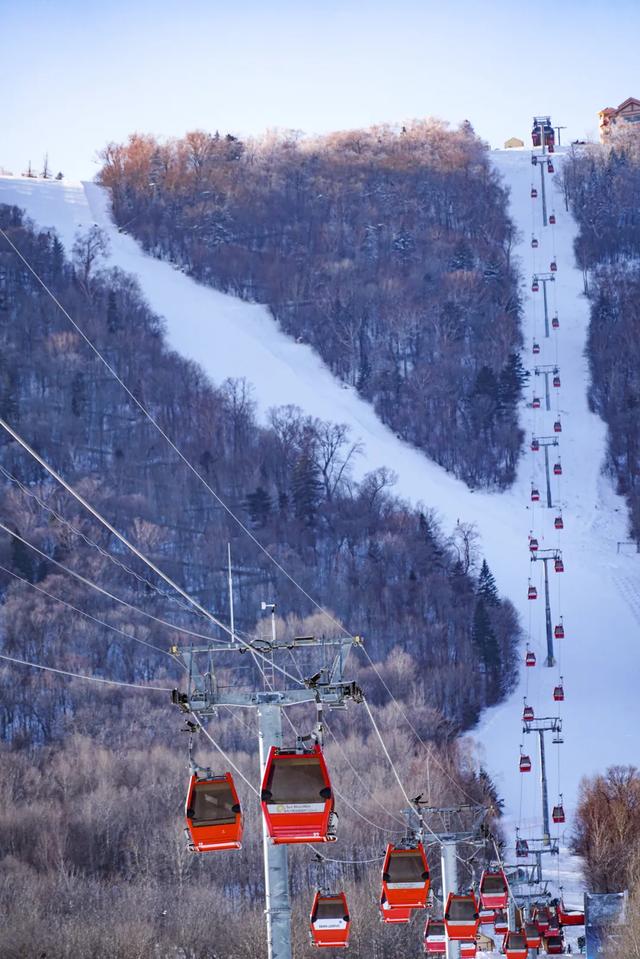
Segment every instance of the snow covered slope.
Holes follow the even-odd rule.
[[[558,394],[563,432],[559,435],[564,476],[554,482],[554,497],[562,500],[565,530],[555,532],[552,512],[530,504],[532,465],[541,484],[542,454],[525,453],[513,488],[504,494],[475,493],[397,437],[381,423],[369,405],[336,381],[313,351],[282,334],[266,309],[202,287],[169,265],[145,255],[132,238],[117,232],[110,218],[108,196],[94,184],[46,182],[21,178],[0,178],[0,202],[22,206],[39,227],[54,226],[69,249],[77,229],[97,222],[110,237],[110,263],[136,275],[151,307],[166,318],[169,342],[178,352],[199,362],[215,381],[244,375],[253,383],[260,412],[274,405],[294,402],[310,414],[348,424],[365,449],[355,467],[358,475],[385,464],[398,474],[397,491],[402,497],[437,508],[446,531],[451,531],[458,519],[476,522],[482,537],[482,551],[497,577],[499,588],[513,599],[531,635],[539,666],[523,672],[521,686],[508,702],[488,712],[476,734],[514,822],[521,816],[537,835],[540,829],[535,743],[528,744],[534,763],[533,775],[522,776],[517,772],[524,688],[539,717],[557,715],[551,695],[558,671],[544,668],[544,602],[526,602],[530,564],[527,536],[534,529],[542,548],[561,546],[567,572],[551,575],[553,619],[563,614],[567,638],[557,644],[567,696],[562,710],[565,736],[559,782],[554,755],[549,756],[550,795],[552,802],[561,789],[570,812],[581,776],[617,763],[640,763],[640,742],[634,733],[640,721],[640,700],[637,693],[640,623],[640,562],[634,554],[617,554],[617,541],[626,539],[625,505],[601,474],[605,442],[605,425],[587,409],[588,370],[583,354],[589,306],[581,295],[582,277],[573,267],[572,244],[576,228],[559,197],[552,201],[558,221],[555,229],[540,226],[540,208],[530,200],[532,169],[528,151],[494,153],[495,163],[511,188],[513,216],[523,235],[516,253],[521,259],[526,293],[525,338],[529,362],[559,364],[562,386]],[[557,282],[549,289],[552,312],[557,304],[561,328],[545,341],[541,321],[541,293],[529,293],[532,268],[546,272],[555,252],[558,265]],[[544,436],[552,433],[553,413],[535,412],[524,403],[520,416],[529,436],[532,428]],[[530,242],[533,216],[540,244],[533,264]],[[535,333],[543,352],[534,359],[529,351]],[[539,593],[541,562],[533,570]]]

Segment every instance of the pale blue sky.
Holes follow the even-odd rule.
[[[367,0],[261,0],[154,0],[0,0],[0,167],[20,173],[29,159],[39,167],[46,150],[53,167],[72,177],[92,178],[97,169],[95,154],[108,140],[121,140],[133,131],[177,136],[194,127],[251,135],[272,127],[293,128],[312,133],[431,115],[456,123],[469,118],[480,135],[497,147],[510,135],[527,136],[533,112],[551,112],[554,122],[566,124],[570,139],[597,133],[597,110],[640,93],[639,56],[640,2],[633,0],[539,0],[525,3],[518,0],[441,0]]]

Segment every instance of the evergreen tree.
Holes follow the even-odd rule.
[[[107,326],[109,333],[113,334],[117,333],[120,327],[120,322],[115,291],[111,289],[108,294],[107,311]]]
[[[484,599],[479,597],[476,604],[472,632],[472,640],[480,655],[482,661],[489,686],[494,687],[501,668],[500,651],[498,643]]]
[[[272,504],[271,499],[267,491],[260,484],[254,492],[247,495],[245,506],[249,513],[252,522],[255,526],[264,527],[268,519],[272,509]]]
[[[477,593],[487,605],[498,606],[500,601],[496,581],[487,563],[486,559],[484,559],[480,570]]]
[[[317,511],[320,500],[322,486],[320,481],[318,467],[308,449],[304,449],[299,456],[293,469],[292,486],[295,514],[306,526],[311,527],[315,525]]]

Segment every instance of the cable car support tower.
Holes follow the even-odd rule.
[[[550,601],[549,588],[548,563],[553,561],[554,565],[562,562],[562,551],[559,549],[544,549],[530,554],[530,559],[532,563],[537,562],[542,562],[544,567],[545,611],[545,622],[546,632],[547,654],[544,664],[547,667],[553,667],[556,663],[554,649],[554,638],[552,625]]]
[[[262,603],[262,609],[271,612],[271,639],[248,643],[233,636],[229,641],[217,641],[213,644],[185,648],[173,647],[171,652],[187,671],[187,692],[173,691],[172,700],[183,712],[192,714],[198,721],[216,716],[219,708],[224,706],[254,708],[257,715],[260,767],[262,778],[271,747],[283,748],[282,715],[285,708],[307,702],[315,704],[317,712],[316,737],[321,738],[323,708],[345,709],[347,700],[362,702],[362,692],[355,682],[343,680],[344,667],[350,647],[361,644],[360,636],[329,639],[308,636],[278,642],[275,627],[275,604]],[[291,911],[287,844],[273,844],[263,816],[263,846],[268,952],[269,959],[292,959]],[[258,665],[260,656],[266,665],[279,650],[288,650],[293,658],[296,651],[321,649],[328,664],[297,686],[279,689],[268,679],[264,666]],[[222,655],[234,654],[252,655],[268,688],[244,691],[239,686],[218,684],[214,660]],[[272,668],[272,678],[277,674]]]
[[[547,731],[553,733],[553,744],[562,744],[562,721],[560,717],[544,717],[523,723],[523,734],[539,733],[539,750],[540,766],[542,813],[543,823],[543,844],[548,847],[551,843],[547,777],[546,766],[546,756],[544,735]]]

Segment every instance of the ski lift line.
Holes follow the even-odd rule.
[[[391,829],[375,823],[358,810],[346,797],[343,793],[342,794],[333,783],[332,789],[336,796],[361,819],[373,828],[382,832],[392,835],[397,834],[397,829]]]
[[[105,518],[51,466],[0,416],[0,426],[48,473],[96,519],[139,559],[191,604],[198,611],[225,632],[231,636],[231,630],[214,616],[177,584],[147,557],[125,536],[121,533]]]
[[[237,774],[257,797],[260,798],[260,792],[242,772],[225,751],[208,731],[200,719],[196,714],[191,714],[194,720],[206,737],[221,755],[225,761]]]
[[[355,860],[330,858],[325,856],[312,846],[307,844],[308,847],[325,862],[340,864],[356,865],[378,863],[384,861],[385,857],[384,855],[378,857],[372,858]]]
[[[247,649],[252,649],[251,644],[242,638],[237,631],[232,633],[231,629],[211,613],[150,560],[106,519],[35,451],[29,445],[4,419],[0,416],[0,426],[58,482],[122,543],[154,572],[188,601],[199,612]],[[289,679],[303,686],[300,681],[281,667],[273,663],[273,668]],[[262,653],[254,650],[257,655],[265,658]]]
[[[186,612],[193,614],[192,608],[153,583],[145,577],[128,566],[89,537],[70,522],[25,485],[21,481],[2,466],[0,466],[0,473],[17,486],[23,494],[31,498],[40,506],[74,534],[83,540],[85,544],[95,549],[105,558],[125,572],[132,576],[159,595],[175,603]]]
[[[10,576],[36,590],[56,602],[99,625],[111,630],[119,635],[132,640],[150,648],[167,656],[174,662],[176,662],[175,658],[168,651],[100,619],[85,611],[78,608],[72,604],[50,592],[37,584],[33,583],[2,565],[0,565],[0,570]]]
[[[207,635],[195,632],[171,623],[141,609],[121,598],[74,570],[68,567],[51,557],[0,521],[0,529],[22,543],[52,564],[101,594],[131,610],[173,631],[177,632],[214,643],[218,643],[222,641]]]
[[[360,646],[364,654],[372,667],[378,678],[400,714],[425,750],[429,755],[430,760],[434,761],[436,765],[449,781],[472,803],[476,805],[477,799],[469,794],[460,783],[457,782],[438,758],[436,754],[432,754],[428,746],[422,738],[417,730],[410,720],[387,684],[373,660],[364,646]]]
[[[71,316],[30,263],[12,241],[4,230],[0,226],[0,233],[19,258],[89,347],[125,391],[129,397],[193,474],[208,491],[222,508],[275,566],[321,613],[347,636],[352,635],[345,627],[317,602],[258,539],[253,533],[215,491],[196,468],[174,442],[142,403],[130,389],[80,326]]]
[[[131,688],[147,691],[159,691],[164,693],[171,692],[171,688],[167,687],[149,686],[121,681],[114,680],[110,680],[78,673],[28,661],[2,653],[0,653],[0,659],[15,664],[26,666],[61,675],[77,679],[113,686]]]

